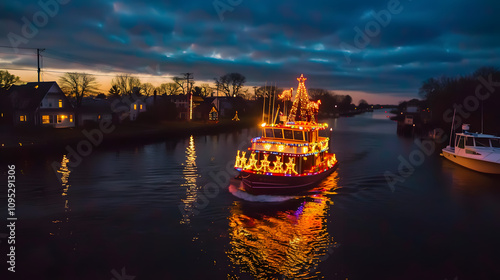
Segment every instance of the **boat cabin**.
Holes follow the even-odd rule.
[[[266,172],[267,173],[304,174],[309,174],[320,171],[326,163],[325,158],[329,145],[329,138],[319,136],[319,131],[327,128],[327,124],[314,124],[314,125],[298,122],[275,125],[262,125],[262,137],[257,137],[252,140],[252,145],[248,153],[251,157],[247,160],[255,160],[255,165],[252,169]],[[244,158],[243,154],[240,158]]]
[[[457,133],[455,140],[455,153],[459,154],[463,153],[471,155],[481,155],[481,151],[485,151],[490,150],[493,148],[500,148],[500,138],[492,135],[475,133],[463,132],[465,133]]]

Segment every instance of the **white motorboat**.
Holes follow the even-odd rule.
[[[456,133],[454,146],[448,146],[442,150],[442,154],[446,159],[470,169],[483,173],[496,174],[500,174],[500,137],[481,133],[472,133],[468,132],[470,126],[465,123],[462,127],[463,133]]]

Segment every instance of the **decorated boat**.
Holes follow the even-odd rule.
[[[302,75],[298,79],[299,85],[289,115],[284,121],[276,124],[274,120],[270,123],[263,123],[261,127],[262,135],[251,140],[251,146],[245,151],[237,151],[235,163],[235,169],[240,172],[241,186],[245,191],[254,194],[281,194],[301,192],[315,186],[334,171],[338,164],[335,154],[329,152],[330,137],[320,136],[319,132],[328,128],[328,123],[317,123],[317,117],[320,101],[315,102],[310,100],[305,85],[306,78]],[[282,95],[288,94],[291,98],[291,89]]]

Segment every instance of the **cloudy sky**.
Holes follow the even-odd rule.
[[[43,80],[55,80],[66,71],[83,71],[96,74],[106,92],[110,79],[117,73],[137,74],[143,80],[158,85],[163,82],[170,82],[169,77],[192,71],[197,82],[207,81],[229,72],[239,72],[247,77],[247,85],[251,86],[275,83],[281,87],[297,87],[296,78],[302,73],[309,78],[306,85],[310,88],[323,88],[350,94],[356,99],[365,98],[371,103],[396,103],[403,100],[418,97],[418,89],[423,79],[443,75],[452,76],[468,74],[481,66],[500,66],[500,2],[495,0],[460,1],[454,0],[348,0],[309,1],[217,0],[108,1],[98,0],[15,0],[3,1],[0,13],[0,69],[7,69],[27,81],[36,81],[36,51],[28,48],[43,48]]]

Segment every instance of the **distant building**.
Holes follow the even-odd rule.
[[[406,108],[406,112],[409,113],[417,113],[419,110],[418,106],[407,106]]]
[[[80,107],[76,109],[77,115],[77,125],[80,126],[94,124],[99,122],[103,120],[107,120],[112,121],[113,119],[113,113],[111,109],[111,105],[109,101],[104,99],[87,97],[83,99]]]
[[[194,114],[198,117],[197,120],[209,121],[213,121],[217,122],[219,119],[219,113],[216,107],[211,101],[206,99],[197,106],[194,110]]]
[[[157,99],[158,102],[169,102],[174,103],[177,111],[177,119],[182,120],[189,120],[190,118],[189,112],[190,108],[190,95],[178,94],[180,95],[174,95],[158,96]],[[193,105],[192,106],[193,112],[192,119],[202,119],[202,114],[196,108],[204,101],[202,97],[193,95],[192,98]],[[154,97],[147,97],[146,102],[149,106],[153,104]]]
[[[113,114],[115,115],[119,122],[126,121],[124,120],[136,121],[140,114],[147,111],[145,97],[129,96],[123,96],[119,97],[113,97],[108,99],[111,105],[111,109]]]
[[[10,101],[7,94],[7,90],[5,90],[2,88],[0,88],[0,125],[12,124],[12,109],[10,105]]]
[[[35,126],[44,126],[58,128],[66,128],[75,126],[74,117],[74,108],[56,82],[32,82],[24,85],[12,86],[7,95],[10,102],[10,117],[14,126],[32,125]]]
[[[131,121],[135,121],[139,115],[141,113],[146,112],[146,104],[143,100],[139,99],[136,99],[130,106],[130,114],[129,116]]]
[[[232,118],[234,115],[234,107],[231,101],[231,100],[235,99],[231,97],[212,97],[210,98],[206,98],[206,101],[210,102],[213,105],[217,111],[218,118]]]

